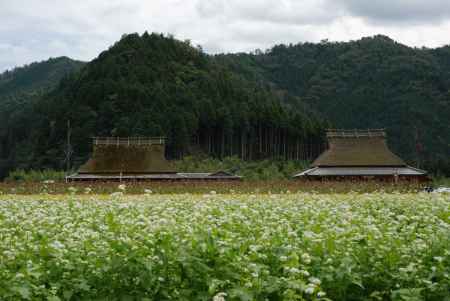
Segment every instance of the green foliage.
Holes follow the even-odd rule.
[[[227,157],[222,160],[213,158],[206,158],[191,156],[186,156],[181,160],[175,161],[176,170],[182,172],[208,172],[227,171],[244,177],[244,180],[272,180],[291,179],[295,173],[305,169],[308,167],[308,162],[302,161],[287,161],[282,159],[276,160],[269,160],[269,159],[257,161],[245,161],[237,157]]]
[[[57,58],[51,58],[47,61],[37,62],[10,70],[0,74],[0,96],[17,94],[18,93],[24,95],[48,91],[58,85],[58,84],[62,78],[69,75],[73,72],[79,70],[85,63],[65,57],[59,57]]]
[[[41,97],[59,85],[61,79],[68,77],[72,73],[80,69],[85,64],[65,57],[60,57],[37,63],[35,63],[0,74],[0,178],[4,178],[11,169],[28,168],[30,160],[37,159],[32,155],[36,148],[35,143],[31,138],[36,133],[37,129],[33,128],[36,124],[37,120],[36,103],[40,101]],[[41,163],[46,158],[54,156],[50,150],[49,152],[37,160],[39,168],[44,168]]]
[[[10,172],[8,176],[5,180],[11,182],[33,182],[56,181],[61,181],[65,180],[66,172],[63,171],[49,170],[36,171],[36,170],[27,171],[21,169]]]
[[[0,203],[0,228],[2,232],[0,243],[0,295],[3,300],[225,300],[233,301],[352,300],[439,301],[448,299],[450,288],[450,258],[449,201],[446,195],[420,193],[410,194],[317,194],[313,193],[257,194],[154,195],[127,196],[117,192],[110,196],[50,195],[18,196],[7,195]]]
[[[450,187],[450,178],[446,177],[442,175],[438,175],[434,177],[433,178],[433,186],[436,187]]]

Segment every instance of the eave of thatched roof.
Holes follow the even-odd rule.
[[[236,181],[243,179],[241,178],[243,177],[230,174],[218,173],[160,173],[138,174],[122,174],[116,173],[98,174],[78,173],[66,177],[66,181],[167,181]]]
[[[402,166],[400,167],[314,167],[310,169],[304,171],[293,176],[294,177],[319,177],[342,176],[407,176],[426,176],[426,171],[418,169],[408,166]]]

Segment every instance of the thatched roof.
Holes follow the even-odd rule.
[[[386,135],[384,130],[328,130],[327,133],[329,148],[323,153],[313,162],[312,166],[400,166],[406,166],[406,163],[400,158],[389,150],[385,139]]]
[[[101,138],[95,137],[93,141],[94,148],[92,156],[85,164],[80,167],[79,174],[92,174],[117,173],[129,174],[152,173],[169,173],[174,172],[174,168],[165,160],[165,148],[164,139],[146,138]]]

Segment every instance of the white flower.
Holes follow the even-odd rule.
[[[309,264],[311,262],[311,258],[309,254],[307,253],[303,253],[301,257],[301,259],[302,259],[304,263]]]
[[[313,294],[315,290],[315,287],[311,286],[309,286],[305,289],[305,293],[308,294]]]
[[[126,189],[126,185],[124,184],[120,184],[119,186],[118,184],[118,189],[122,191],[125,191]]]
[[[306,231],[303,233],[304,237],[309,238],[313,238],[315,235],[315,233],[311,231]]]
[[[226,294],[227,293],[221,292],[217,294],[213,297],[213,301],[223,301],[227,300],[224,298],[228,295]]]
[[[301,270],[300,273],[305,276],[307,277],[311,275],[310,274],[309,272],[305,270]]]
[[[110,196],[113,198],[117,198],[123,196],[123,192],[113,192],[115,193],[111,193]]]
[[[68,188],[68,191],[72,194],[76,193],[77,192],[77,188],[76,188],[72,186]]]
[[[309,280],[309,282],[316,285],[320,285],[321,284],[321,280],[315,277],[310,277]]]
[[[444,258],[440,256],[437,256],[433,257],[433,259],[439,262],[439,263],[443,261]]]
[[[63,244],[59,241],[58,240],[54,241],[51,245],[53,245],[51,246],[57,249],[63,249],[65,248],[64,244]]]
[[[255,252],[259,251],[261,248],[261,246],[257,245],[250,245],[249,247],[250,251]]]

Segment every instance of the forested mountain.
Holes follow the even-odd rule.
[[[203,153],[219,157],[236,155],[244,159],[254,159],[272,157],[283,157],[289,159],[311,159],[318,154],[324,145],[323,134],[325,123],[293,97],[277,94],[265,85],[252,82],[232,72],[229,68],[217,63],[215,59],[189,44],[163,35],[146,33],[141,36],[137,34],[126,35],[118,42],[79,71],[63,79],[55,90],[36,101],[28,113],[20,115],[26,120],[12,124],[9,131],[13,134],[11,140],[4,138],[3,158],[14,168],[62,168],[66,166],[66,157],[70,159],[70,165],[77,165],[85,160],[91,150],[90,140],[91,136],[166,136],[168,140],[168,158],[179,158],[187,153]],[[68,132],[73,155],[66,156],[68,147],[67,138]],[[284,103],[296,103],[295,107]]]
[[[25,142],[33,126],[34,116],[34,104],[39,101],[41,97],[59,85],[60,80],[70,74],[79,70],[85,63],[73,60],[66,57],[59,57],[50,59],[46,61],[35,63],[9,71],[0,74],[0,178],[5,174],[6,170],[15,167],[13,158],[17,157],[20,154],[14,154],[16,150],[21,149],[17,144]],[[29,156],[24,149],[23,155]]]
[[[333,43],[326,41],[316,44],[278,45],[264,52],[217,55],[207,55],[199,48],[167,36],[146,33],[126,35],[118,42],[82,68],[82,63],[65,58],[53,59],[1,74],[0,81],[0,176],[8,170],[18,168],[63,168],[68,164],[75,167],[86,159],[90,153],[90,136],[168,136],[168,158],[179,158],[186,154],[202,153],[220,158],[226,156],[235,155],[247,160],[275,157],[290,159],[311,159],[321,151],[324,143],[323,134],[326,127],[349,128],[386,128],[391,148],[410,163],[434,171],[440,170],[450,174],[450,47],[431,49],[409,48],[383,36],[378,36],[345,43]]]
[[[249,80],[268,83],[274,88],[294,95],[315,109],[336,128],[386,128],[392,149],[412,164],[425,168],[450,172],[450,46],[434,49],[420,49],[407,47],[384,36],[376,36],[350,42],[333,43],[326,41],[318,44],[304,43],[293,45],[278,45],[263,53],[219,55],[215,57],[221,64],[226,65]]]
[[[3,97],[7,95],[26,94],[34,94],[44,92],[58,85],[61,79],[71,73],[80,69],[85,63],[65,57],[57,57],[45,61],[32,63],[32,64],[6,71],[0,75],[0,97]]]

